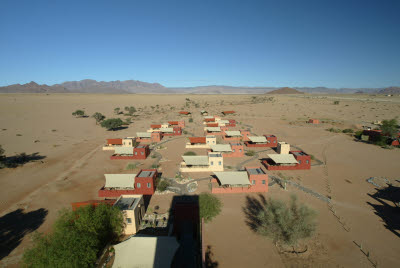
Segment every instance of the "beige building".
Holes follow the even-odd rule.
[[[135,234],[139,230],[140,224],[145,213],[145,208],[144,204],[143,195],[121,195],[114,204],[114,206],[119,208],[123,212],[124,218],[125,227],[124,232],[125,235],[130,235]]]
[[[134,144],[136,139],[131,137],[126,137],[128,138],[118,139],[108,139],[107,142],[107,144],[101,149],[105,150],[115,150],[116,147],[134,147],[133,144]],[[113,142],[115,144],[109,143],[113,141]]]
[[[186,143],[186,148],[195,148],[193,149],[199,148],[210,149],[211,147],[209,146],[214,145],[218,144],[217,143],[217,139],[216,136],[210,135],[208,135],[204,137],[191,137],[189,138],[189,142]]]
[[[278,154],[289,154],[290,148],[290,144],[289,144],[285,142],[278,142],[277,151]]]
[[[180,171],[183,172],[205,172],[224,171],[223,161],[223,157],[221,153],[219,153],[209,152],[208,155],[202,156],[182,156],[183,158],[183,162],[181,162],[180,167]]]

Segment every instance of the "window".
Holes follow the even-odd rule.
[[[141,155],[144,155],[144,152],[141,152]]]
[[[141,183],[137,183],[137,188],[141,188]]]
[[[239,152],[242,152],[242,149],[239,149]]]
[[[213,161],[211,161],[211,165],[213,165]]]
[[[301,164],[301,160],[298,160],[299,164]]]
[[[135,155],[137,155],[137,152],[135,152]]]
[[[306,160],[306,163],[309,164],[309,160]]]
[[[235,152],[235,149],[232,149],[233,152]]]
[[[219,165],[223,164],[221,162],[221,161],[219,161]]]
[[[207,144],[209,144],[209,141],[207,141]]]
[[[130,224],[132,223],[132,219],[131,218],[127,218],[127,223]]]
[[[273,143],[276,143],[276,141],[273,141]]]
[[[264,184],[266,184],[266,180],[262,180],[262,184],[266,185]]]
[[[255,180],[252,180],[252,184],[255,185],[256,184]]]
[[[150,188],[151,188],[151,183],[147,183],[147,187]]]

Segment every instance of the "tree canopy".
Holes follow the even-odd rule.
[[[105,119],[105,116],[102,114],[98,112],[95,113],[91,116],[96,120],[96,124],[97,124]]]
[[[105,128],[107,128],[107,130],[114,130],[122,126],[125,123],[119,118],[110,118],[112,119],[107,119],[101,122],[101,126]]]
[[[208,193],[200,193],[199,198],[200,218],[204,218],[204,222],[209,222],[221,212],[222,204],[222,203],[218,197],[212,194]]]
[[[25,251],[23,261],[26,267],[92,267],[97,259],[99,253],[107,243],[121,234],[123,230],[123,217],[122,213],[118,208],[103,204],[96,207],[90,206],[81,207],[74,211],[65,209],[61,211],[59,218],[55,222],[52,233],[48,234],[35,233],[33,236],[33,247]]]
[[[85,112],[82,110],[76,110],[76,111],[72,113],[72,115],[77,117],[81,117],[85,116]]]
[[[294,246],[301,239],[311,237],[315,231],[316,227],[315,216],[316,218],[316,212],[303,204],[298,204],[296,196],[292,195],[288,206],[282,201],[269,198],[269,199],[264,205],[264,209],[260,210],[256,216],[256,220],[257,224],[256,228],[256,232],[267,237],[271,238],[276,242],[280,242],[286,245]]]
[[[380,128],[382,131],[382,133],[384,136],[395,137],[397,136],[398,128],[398,123],[396,118],[389,120],[383,120]]]

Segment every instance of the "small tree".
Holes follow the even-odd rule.
[[[85,116],[85,112],[82,110],[77,110],[71,114],[74,116],[77,117],[84,117]]]
[[[245,155],[250,156],[254,156],[255,155],[255,151],[250,150],[246,152]]]
[[[204,218],[205,222],[209,222],[221,212],[222,204],[222,203],[219,198],[212,194],[208,193],[200,193],[199,198],[200,218]]]
[[[101,126],[107,129],[108,130],[113,130],[113,131],[118,128],[122,126],[125,123],[119,118],[110,118],[112,119],[108,119],[101,122]]]
[[[96,124],[97,124],[105,119],[105,116],[98,112],[95,113],[91,116],[96,120]]]
[[[298,204],[296,196],[292,195],[291,200],[288,207],[283,201],[270,199],[264,204],[264,209],[260,210],[256,216],[256,232],[260,234],[268,237],[274,240],[275,243],[280,242],[285,245],[296,246],[299,240],[311,237],[315,231],[316,227],[315,216],[316,218],[316,212],[303,204]]]
[[[118,115],[120,112],[120,108],[118,107],[114,109],[114,113]]]
[[[380,128],[382,130],[382,134],[385,136],[388,136],[392,138],[396,137],[398,132],[398,123],[396,118],[389,120],[383,120],[381,125]]]
[[[160,178],[157,180],[157,184],[156,189],[161,192],[163,192],[167,190],[167,189],[171,184],[168,179]]]

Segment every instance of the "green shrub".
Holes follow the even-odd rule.
[[[171,184],[169,180],[163,178],[159,178],[157,181],[157,184],[156,189],[161,192],[163,192],[167,190],[167,189]]]
[[[128,163],[126,167],[126,170],[132,170],[137,168],[137,163]]]
[[[91,116],[96,120],[96,124],[97,124],[105,119],[105,116],[98,112],[95,113]]]
[[[187,151],[189,152],[185,152],[184,155],[187,156],[193,156],[198,155],[196,153],[192,151]]]
[[[336,100],[336,101],[333,102],[334,105],[339,105],[340,102]]]
[[[250,150],[246,152],[245,155],[250,156],[254,156],[255,155],[255,151]]]
[[[151,168],[155,169],[159,167],[159,165],[157,164],[152,164]]]
[[[102,204],[96,207],[90,206],[80,207],[75,211],[64,209],[61,212],[53,227],[52,233],[48,234],[35,233],[33,237],[33,247],[26,250],[23,256],[23,262],[26,267],[93,267],[98,255],[105,245],[121,235],[124,227],[122,211],[115,207]]]
[[[114,130],[122,126],[125,123],[119,118],[110,118],[112,119],[107,119],[101,122],[101,127],[103,127],[107,129],[108,130]]]
[[[316,212],[303,204],[298,205],[296,196],[292,195],[291,200],[288,206],[283,201],[271,199],[271,198],[262,205],[264,205],[263,209],[259,211],[257,215],[255,215],[256,219],[256,229],[257,233],[270,238],[275,242],[280,242],[286,245],[290,245],[292,246],[297,244],[298,240],[308,238],[312,236],[316,229],[316,224],[315,220],[316,216]]]
[[[222,204],[222,203],[218,197],[212,194],[208,193],[201,193],[199,196],[200,216],[200,218],[204,218],[204,222],[209,222],[221,212]]]
[[[362,133],[363,135],[363,130],[360,130],[356,131],[354,135],[357,139],[361,139]]]
[[[74,116],[79,117],[84,117],[85,116],[85,112],[82,110],[77,110],[71,114]]]
[[[338,133],[343,132],[339,129],[334,128],[330,128],[326,130],[330,132]]]

